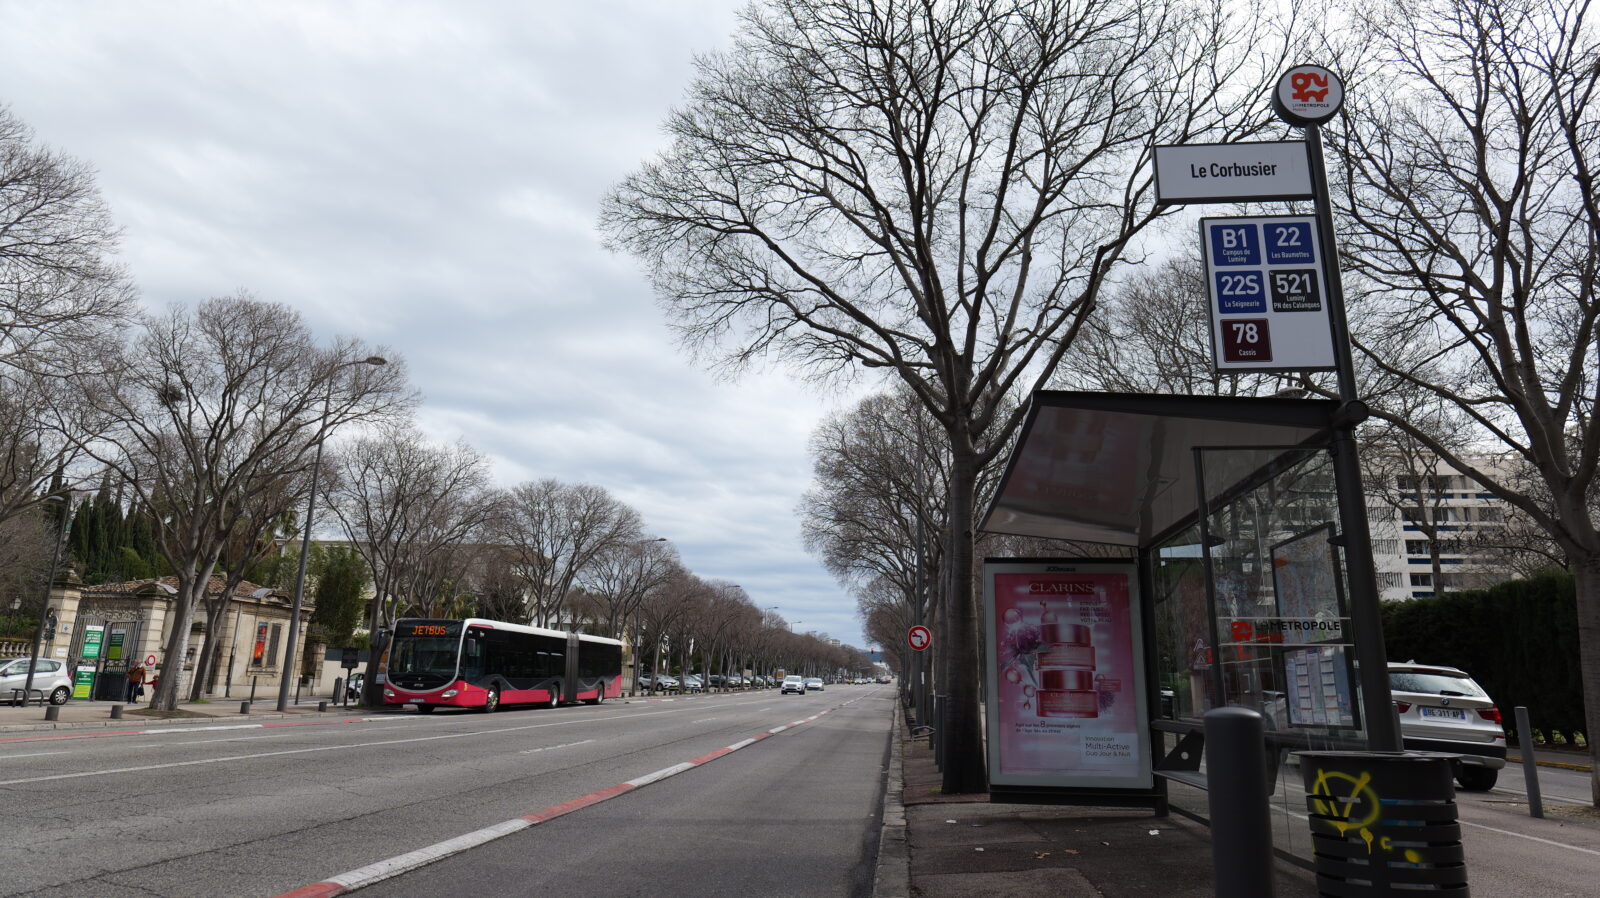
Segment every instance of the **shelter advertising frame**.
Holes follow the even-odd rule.
[[[1153,773],[1146,618],[1140,567],[1133,559],[1044,558],[1040,559],[991,558],[983,566],[988,779],[994,800],[1150,806],[1164,812],[1165,796]]]

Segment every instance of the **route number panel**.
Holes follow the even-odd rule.
[[[1332,370],[1335,364],[1332,335],[1315,220],[1312,216],[1257,216],[1238,218],[1205,218],[1201,222],[1215,367],[1219,371],[1287,371]]]

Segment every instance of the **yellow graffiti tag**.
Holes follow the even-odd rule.
[[[1353,831],[1362,838],[1370,855],[1373,849],[1374,836],[1370,828],[1379,820],[1381,808],[1378,797],[1369,785],[1372,774],[1364,772],[1358,777],[1343,772],[1319,770],[1311,791],[1312,805],[1318,815],[1325,818],[1343,837]],[[1390,845],[1384,843],[1383,850],[1392,850]]]

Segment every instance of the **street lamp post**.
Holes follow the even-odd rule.
[[[27,676],[24,685],[23,700],[25,705],[31,692],[46,620],[49,614],[50,592],[53,587],[58,567],[69,516],[70,504],[65,496],[53,495],[45,498],[45,502],[61,502],[61,519],[59,524],[50,568],[44,589],[44,600],[40,611],[32,645]]]
[[[327,419],[330,411],[333,374],[339,369],[361,364],[380,366],[387,364],[387,360],[379,356],[371,356],[365,359],[348,362],[329,371],[329,381],[316,446],[300,555],[291,609],[291,618],[280,680],[277,711],[287,711],[303,600],[316,498],[320,477],[320,470],[326,434]]]

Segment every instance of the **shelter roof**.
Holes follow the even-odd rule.
[[[980,526],[988,532],[1143,547],[1198,510],[1196,448],[1284,449],[1284,453],[1325,442],[1338,403],[1331,400],[1240,397],[1182,396],[1056,391],[1037,391],[997,492]],[[1208,487],[1214,492],[1220,479],[1241,480],[1260,467],[1261,452],[1241,453],[1251,470],[1207,470]]]

